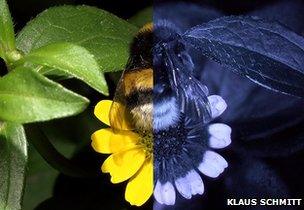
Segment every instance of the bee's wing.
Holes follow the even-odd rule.
[[[110,123],[111,127],[115,130],[131,130],[132,128],[132,120],[131,115],[128,110],[127,107],[127,103],[125,95],[125,85],[124,76],[125,72],[124,72],[121,77],[117,85],[117,86],[114,98],[113,97],[113,102],[111,106],[109,115]]]
[[[177,95],[178,100],[180,104],[181,111],[185,116],[185,118],[194,122],[198,122],[198,123],[202,122],[206,123],[211,120],[211,113],[209,104],[207,96],[208,95],[208,91],[207,87],[202,84],[194,77],[189,69],[185,69],[185,67],[180,65],[175,55],[167,52],[165,60],[167,68],[170,84],[172,88],[174,88]]]
[[[188,115],[190,115],[189,119],[190,119],[197,122],[209,122],[211,118],[211,113],[207,96],[205,90],[206,92],[206,87],[204,86],[197,80],[193,77],[192,79],[188,81],[188,84],[184,84],[179,86],[178,89],[180,99],[179,99],[182,103],[181,110]]]

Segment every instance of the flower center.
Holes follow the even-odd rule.
[[[187,136],[188,131],[187,130],[181,123],[180,125],[173,127],[171,127],[165,130],[160,131],[156,131],[154,134],[154,153],[155,159],[160,161],[162,159],[170,159],[174,158],[175,155],[179,155],[182,152],[183,146],[186,142]]]
[[[137,132],[140,136],[141,137],[139,143],[141,147],[142,145],[144,149],[146,154],[147,158],[151,157],[153,154],[153,133],[151,131],[141,130],[137,130]]]

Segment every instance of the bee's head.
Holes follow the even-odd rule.
[[[178,121],[180,109],[178,106],[177,97],[176,86],[173,72],[175,68],[183,69],[183,71],[193,71],[194,66],[190,56],[188,55],[187,47],[181,37],[180,32],[174,25],[168,22],[162,22],[154,24],[153,37],[153,72],[154,76],[153,99],[154,124],[153,127],[157,129],[159,128],[168,127]]]
[[[152,55],[153,35],[152,31],[153,29],[153,25],[152,23],[148,23],[148,24],[141,28],[134,38],[130,48],[130,52],[131,56],[128,64],[127,67],[131,69],[140,67],[141,68],[151,68],[152,62]]]
[[[181,32],[175,25],[167,21],[162,21],[154,23],[153,36],[153,50],[152,48],[153,56],[153,66],[161,67],[166,62],[165,59],[169,56],[177,67],[184,69],[187,71],[193,71],[194,65],[188,51],[188,48],[184,40],[182,39]]]

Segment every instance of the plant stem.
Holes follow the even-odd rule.
[[[21,53],[19,51],[15,50],[14,51],[8,52],[7,51],[5,58],[6,56],[5,63],[6,61],[6,65],[8,69],[8,71],[12,71],[10,70],[14,69],[16,63],[23,57]]]
[[[30,130],[27,129],[27,134],[30,134],[30,137],[27,138],[31,142],[38,152],[45,160],[50,166],[66,175],[73,177],[92,177],[93,175],[79,167],[79,166],[59,153],[56,149],[50,142],[41,129],[37,126],[34,125],[30,127]]]

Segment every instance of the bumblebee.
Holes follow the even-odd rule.
[[[139,30],[138,34],[136,35],[130,48],[130,52],[131,56],[124,72],[123,72],[117,87],[110,113],[110,122],[112,127],[120,130],[128,127],[132,127],[141,130],[152,130],[153,102],[153,73],[152,54],[153,36],[152,32],[153,28],[153,24],[149,23]]]
[[[155,23],[154,28],[153,61],[154,77],[153,100],[154,115],[153,122],[153,129],[158,132],[164,129],[170,129],[173,127],[177,127],[178,123],[182,118],[187,121],[191,121],[194,124],[202,122],[205,123],[211,120],[208,98],[207,99],[208,91],[207,87],[201,84],[194,76],[194,64],[191,58],[187,44],[184,40],[179,29],[169,22],[165,21],[162,21]]]
[[[130,49],[131,55],[125,71],[123,73],[118,85],[111,109],[110,116],[111,126],[120,130],[127,127],[131,127],[140,130],[149,130],[158,131],[168,129],[175,126],[182,117],[185,116],[192,121],[202,122],[207,122],[210,118],[210,110],[208,109],[207,88],[193,77],[193,63],[189,54],[187,48],[178,31],[174,26],[166,22],[161,22],[153,25],[150,23],[144,26],[138,33],[133,42]]]

